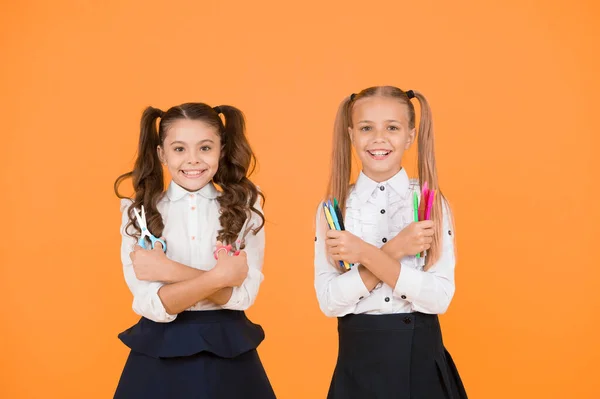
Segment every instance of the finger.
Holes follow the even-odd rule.
[[[328,248],[328,253],[332,256],[337,255],[341,255],[342,251],[341,251],[340,247],[330,247],[332,248]]]
[[[134,247],[134,252],[139,251],[144,249],[138,244],[137,243]]]
[[[435,223],[431,220],[426,220],[418,222],[417,221],[417,225],[422,228],[426,229],[433,228]]]
[[[129,256],[132,262],[134,262],[135,254],[135,252],[131,252],[130,251]]]
[[[163,251],[163,246],[161,242],[157,241],[158,242],[155,242],[153,250],[156,250]]]
[[[336,255],[331,255],[331,257],[333,260],[338,261],[342,260],[342,257],[338,254],[334,254]]]
[[[422,231],[424,237],[429,237],[433,236],[435,232],[433,228],[429,228]]]
[[[424,243],[429,245],[430,244],[433,242],[433,238],[431,237],[425,237],[424,239]]]
[[[341,244],[339,239],[327,239],[325,242],[328,247],[336,247]]]
[[[247,258],[247,254],[246,251],[243,250],[239,252],[238,256],[245,258]]]
[[[218,249],[215,255],[217,259],[219,259],[223,256],[227,255],[228,250],[224,247],[222,247]]]
[[[340,251],[336,248],[333,248],[329,250],[328,253],[331,256],[338,256],[340,255]]]
[[[327,237],[333,239],[337,239],[339,238],[343,235],[343,231],[333,230],[329,230],[326,234]]]

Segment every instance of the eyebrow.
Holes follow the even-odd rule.
[[[212,143],[214,143],[215,142],[211,139],[204,139],[197,143],[198,144],[202,144],[207,142]],[[182,141],[175,141],[171,142],[171,145],[178,144],[183,144],[183,145],[188,144]]]
[[[388,119],[388,120],[383,121],[386,122],[390,122],[401,123],[400,121],[392,119]],[[359,124],[362,123],[373,123],[372,121],[366,120],[362,120],[358,122]]]

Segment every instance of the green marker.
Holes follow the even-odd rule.
[[[418,195],[416,191],[414,192],[413,193],[413,207],[414,217],[414,221],[417,222],[419,221],[419,217],[418,212],[419,204]],[[420,258],[420,253],[416,254],[417,259],[418,258]]]

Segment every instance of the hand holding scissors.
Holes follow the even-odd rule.
[[[146,220],[144,207],[142,204],[141,211],[141,216],[138,209],[134,209],[135,216],[139,227],[141,231],[141,234],[138,240],[138,245],[144,249],[147,249],[146,241],[146,237],[149,239],[151,247],[153,250],[157,242],[161,243],[164,252],[166,253],[166,243],[164,240],[157,238],[148,231]]]
[[[238,256],[241,250],[245,243],[245,239],[247,235],[252,229],[254,227],[253,222],[249,224],[250,218],[248,217],[244,223],[240,231],[236,240],[233,244],[223,245],[219,245],[214,252],[215,259],[218,259],[219,252],[224,251],[227,253],[233,253],[234,256]]]

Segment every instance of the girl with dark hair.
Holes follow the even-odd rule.
[[[149,106],[142,115],[137,161],[132,171],[121,176],[115,181],[115,192],[121,200],[122,222],[121,258],[126,282],[133,295],[133,310],[142,317],[137,324],[120,334],[119,338],[131,349],[114,397],[132,399],[147,398],[275,398],[274,394],[256,349],[265,337],[262,328],[248,319],[244,313],[254,302],[263,278],[262,269],[265,239],[264,218],[260,201],[265,198],[248,178],[254,169],[255,158],[245,135],[244,115],[236,107],[223,105],[214,108],[202,103],[186,103],[163,111]],[[244,225],[251,230],[241,245],[243,250],[234,253],[220,250],[235,242]],[[119,185],[128,178],[132,179],[134,195],[128,199],[119,193]],[[136,244],[146,232],[160,239],[153,246]],[[171,180],[165,191],[163,167],[168,170]],[[147,224],[147,232],[138,219],[140,211]]]

